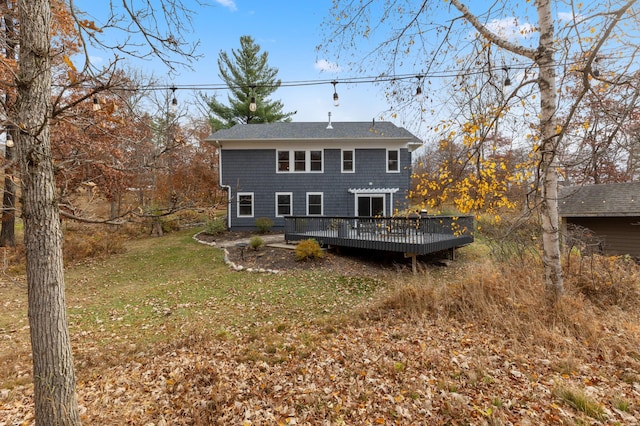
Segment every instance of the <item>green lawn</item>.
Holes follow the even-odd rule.
[[[281,329],[311,321],[333,321],[370,296],[383,282],[369,278],[350,277],[310,271],[278,274],[263,274],[231,271],[224,263],[222,250],[196,242],[191,236],[197,231],[189,230],[166,235],[160,238],[148,238],[128,242],[126,252],[103,260],[92,260],[68,266],[66,272],[67,300],[70,328],[77,360],[80,364],[116,363],[121,355],[143,350],[150,345],[172,341],[193,333],[199,333],[222,337],[240,333],[262,333],[262,329]],[[25,287],[16,284],[5,286],[5,309],[0,316],[0,330],[9,334],[12,339],[0,341],[0,360],[9,365],[29,357]],[[8,383],[0,383],[4,387],[17,379],[11,366],[1,377]]]

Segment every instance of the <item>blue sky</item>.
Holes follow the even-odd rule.
[[[200,8],[194,0],[186,0],[185,4],[198,12],[193,18],[193,33],[186,37],[192,41],[200,41],[198,52],[202,57],[193,66],[194,70],[179,69],[177,75],[166,78],[168,84],[202,86],[223,83],[218,76],[217,58],[221,50],[229,52],[233,49],[238,49],[240,35],[251,35],[269,56],[269,65],[279,69],[278,77],[284,82],[316,80],[328,80],[353,76],[345,69],[336,71],[337,65],[317,51],[316,46],[323,42],[321,23],[328,15],[332,0],[213,0],[213,7]],[[388,108],[379,87],[372,85],[338,85],[337,90],[340,96],[340,107],[333,106],[333,85],[328,84],[319,86],[282,87],[272,95],[272,99],[279,99],[284,103],[285,111],[298,111],[293,117],[293,121],[325,121],[330,110],[333,121],[368,121],[381,118],[381,114]],[[94,0],[76,0],[76,7],[91,14],[99,24],[106,16],[106,5]],[[158,62],[132,61],[131,65],[158,76],[165,76],[168,70]],[[180,102],[187,102],[194,94],[189,90],[178,90],[176,94]],[[221,100],[226,99],[226,92],[216,91]]]

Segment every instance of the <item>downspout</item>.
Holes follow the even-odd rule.
[[[222,182],[222,147],[218,139],[215,143],[218,149],[218,154],[219,183],[219,187],[227,192],[227,229],[231,228],[231,185],[224,185]]]

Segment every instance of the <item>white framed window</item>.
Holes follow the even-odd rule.
[[[309,192],[306,194],[307,202],[307,216],[319,216],[323,215],[323,193],[319,192]]]
[[[295,172],[299,173],[310,172],[316,173],[323,172],[323,150],[277,150],[277,160],[276,169],[278,173],[284,173]]]
[[[400,172],[400,151],[396,149],[387,149],[387,172]]]
[[[237,217],[254,217],[254,193],[240,193],[240,191],[237,195]]]
[[[355,150],[341,150],[342,162],[342,170],[341,168],[342,173],[355,173]]]
[[[294,171],[297,172],[302,172],[306,171],[306,151],[294,151]]]
[[[277,150],[277,171],[280,172],[288,172],[291,170],[290,167],[290,152],[288,151],[283,151],[279,150],[278,152]]]
[[[291,192],[277,192],[275,195],[275,201],[276,217],[282,217],[292,215],[293,210],[292,205],[292,201],[293,197]]]

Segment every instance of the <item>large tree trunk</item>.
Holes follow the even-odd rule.
[[[540,73],[538,81],[541,103],[540,119],[542,142],[540,148],[541,209],[544,272],[547,298],[554,303],[564,292],[562,269],[561,265],[558,211],[558,173],[556,164],[558,141],[558,133],[555,116],[557,103],[554,52],[554,26],[551,13],[551,0],[538,0],[536,4],[538,13],[540,33],[540,43],[536,60]]]
[[[80,425],[75,389],[75,378],[66,311],[62,250],[62,235],[57,202],[50,142],[49,125],[51,86],[50,42],[49,35],[51,12],[48,0],[29,0],[17,2],[20,25],[20,47],[18,81],[17,122],[19,133],[16,143],[18,158],[21,168],[28,293],[28,312],[32,346],[35,411],[36,425]]]

